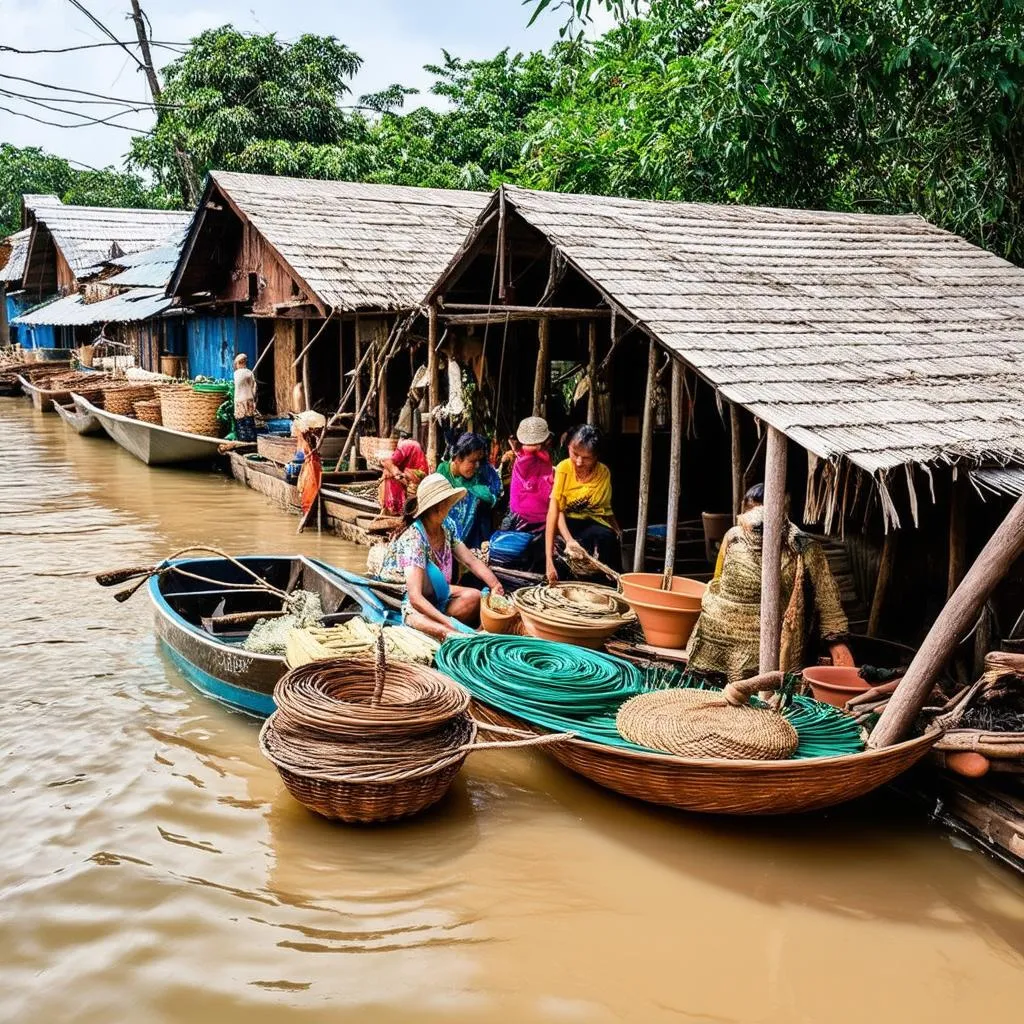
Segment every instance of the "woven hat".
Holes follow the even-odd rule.
[[[550,437],[550,430],[547,422],[543,417],[532,416],[524,419],[519,424],[516,435],[519,442],[525,445],[541,445]]]
[[[434,506],[445,504],[445,514],[459,501],[468,494],[466,489],[453,487],[441,473],[433,473],[426,476],[420,481],[415,498],[414,514],[418,518]]]
[[[633,697],[621,706],[616,718],[616,727],[623,737],[639,745],[684,757],[750,760],[778,760],[790,758],[798,746],[799,739],[795,728],[777,712],[744,704],[738,706],[729,703],[721,692],[681,688],[649,692]]]

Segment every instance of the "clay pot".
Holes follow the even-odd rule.
[[[491,607],[489,594],[481,599],[480,608],[481,628],[487,632],[497,634],[507,634],[514,633],[519,619],[519,610],[511,603],[507,610],[499,611]]]
[[[548,640],[599,650],[603,649],[604,643],[622,624],[617,622],[599,625],[579,625],[557,624],[543,620],[520,609],[520,616],[525,635]]]
[[[859,677],[859,669],[855,667],[837,666],[814,666],[803,669],[803,678],[810,685],[814,699],[842,709],[849,699],[872,688],[874,684]]]
[[[696,607],[667,607],[661,604],[627,598],[631,607],[637,615],[647,643],[652,646],[674,649],[680,649],[686,646],[700,613],[700,604],[698,600]],[[668,592],[660,592],[667,597],[673,596]]]
[[[671,589],[667,591],[661,589],[662,575],[655,573],[628,573],[621,576],[620,581],[623,595],[630,603],[635,600],[663,607],[699,611],[706,584],[683,577],[672,577]]]

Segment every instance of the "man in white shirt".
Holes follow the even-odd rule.
[[[255,416],[256,412],[256,379],[249,367],[246,353],[238,353],[234,361],[234,403],[235,435],[237,440],[251,442],[256,440]]]

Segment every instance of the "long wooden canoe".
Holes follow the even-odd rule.
[[[104,433],[103,426],[95,416],[88,412],[81,412],[73,401],[65,404],[53,399],[53,409],[70,428],[80,435],[100,435]]]

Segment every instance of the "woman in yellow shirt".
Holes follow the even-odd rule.
[[[610,470],[597,459],[601,433],[593,425],[583,425],[575,429],[568,438],[568,458],[557,465],[546,521],[545,538],[546,576],[551,584],[559,579],[554,560],[556,541],[561,538],[568,553],[580,557],[582,551],[592,554],[613,569],[621,568],[621,530],[612,511],[612,488]]]

